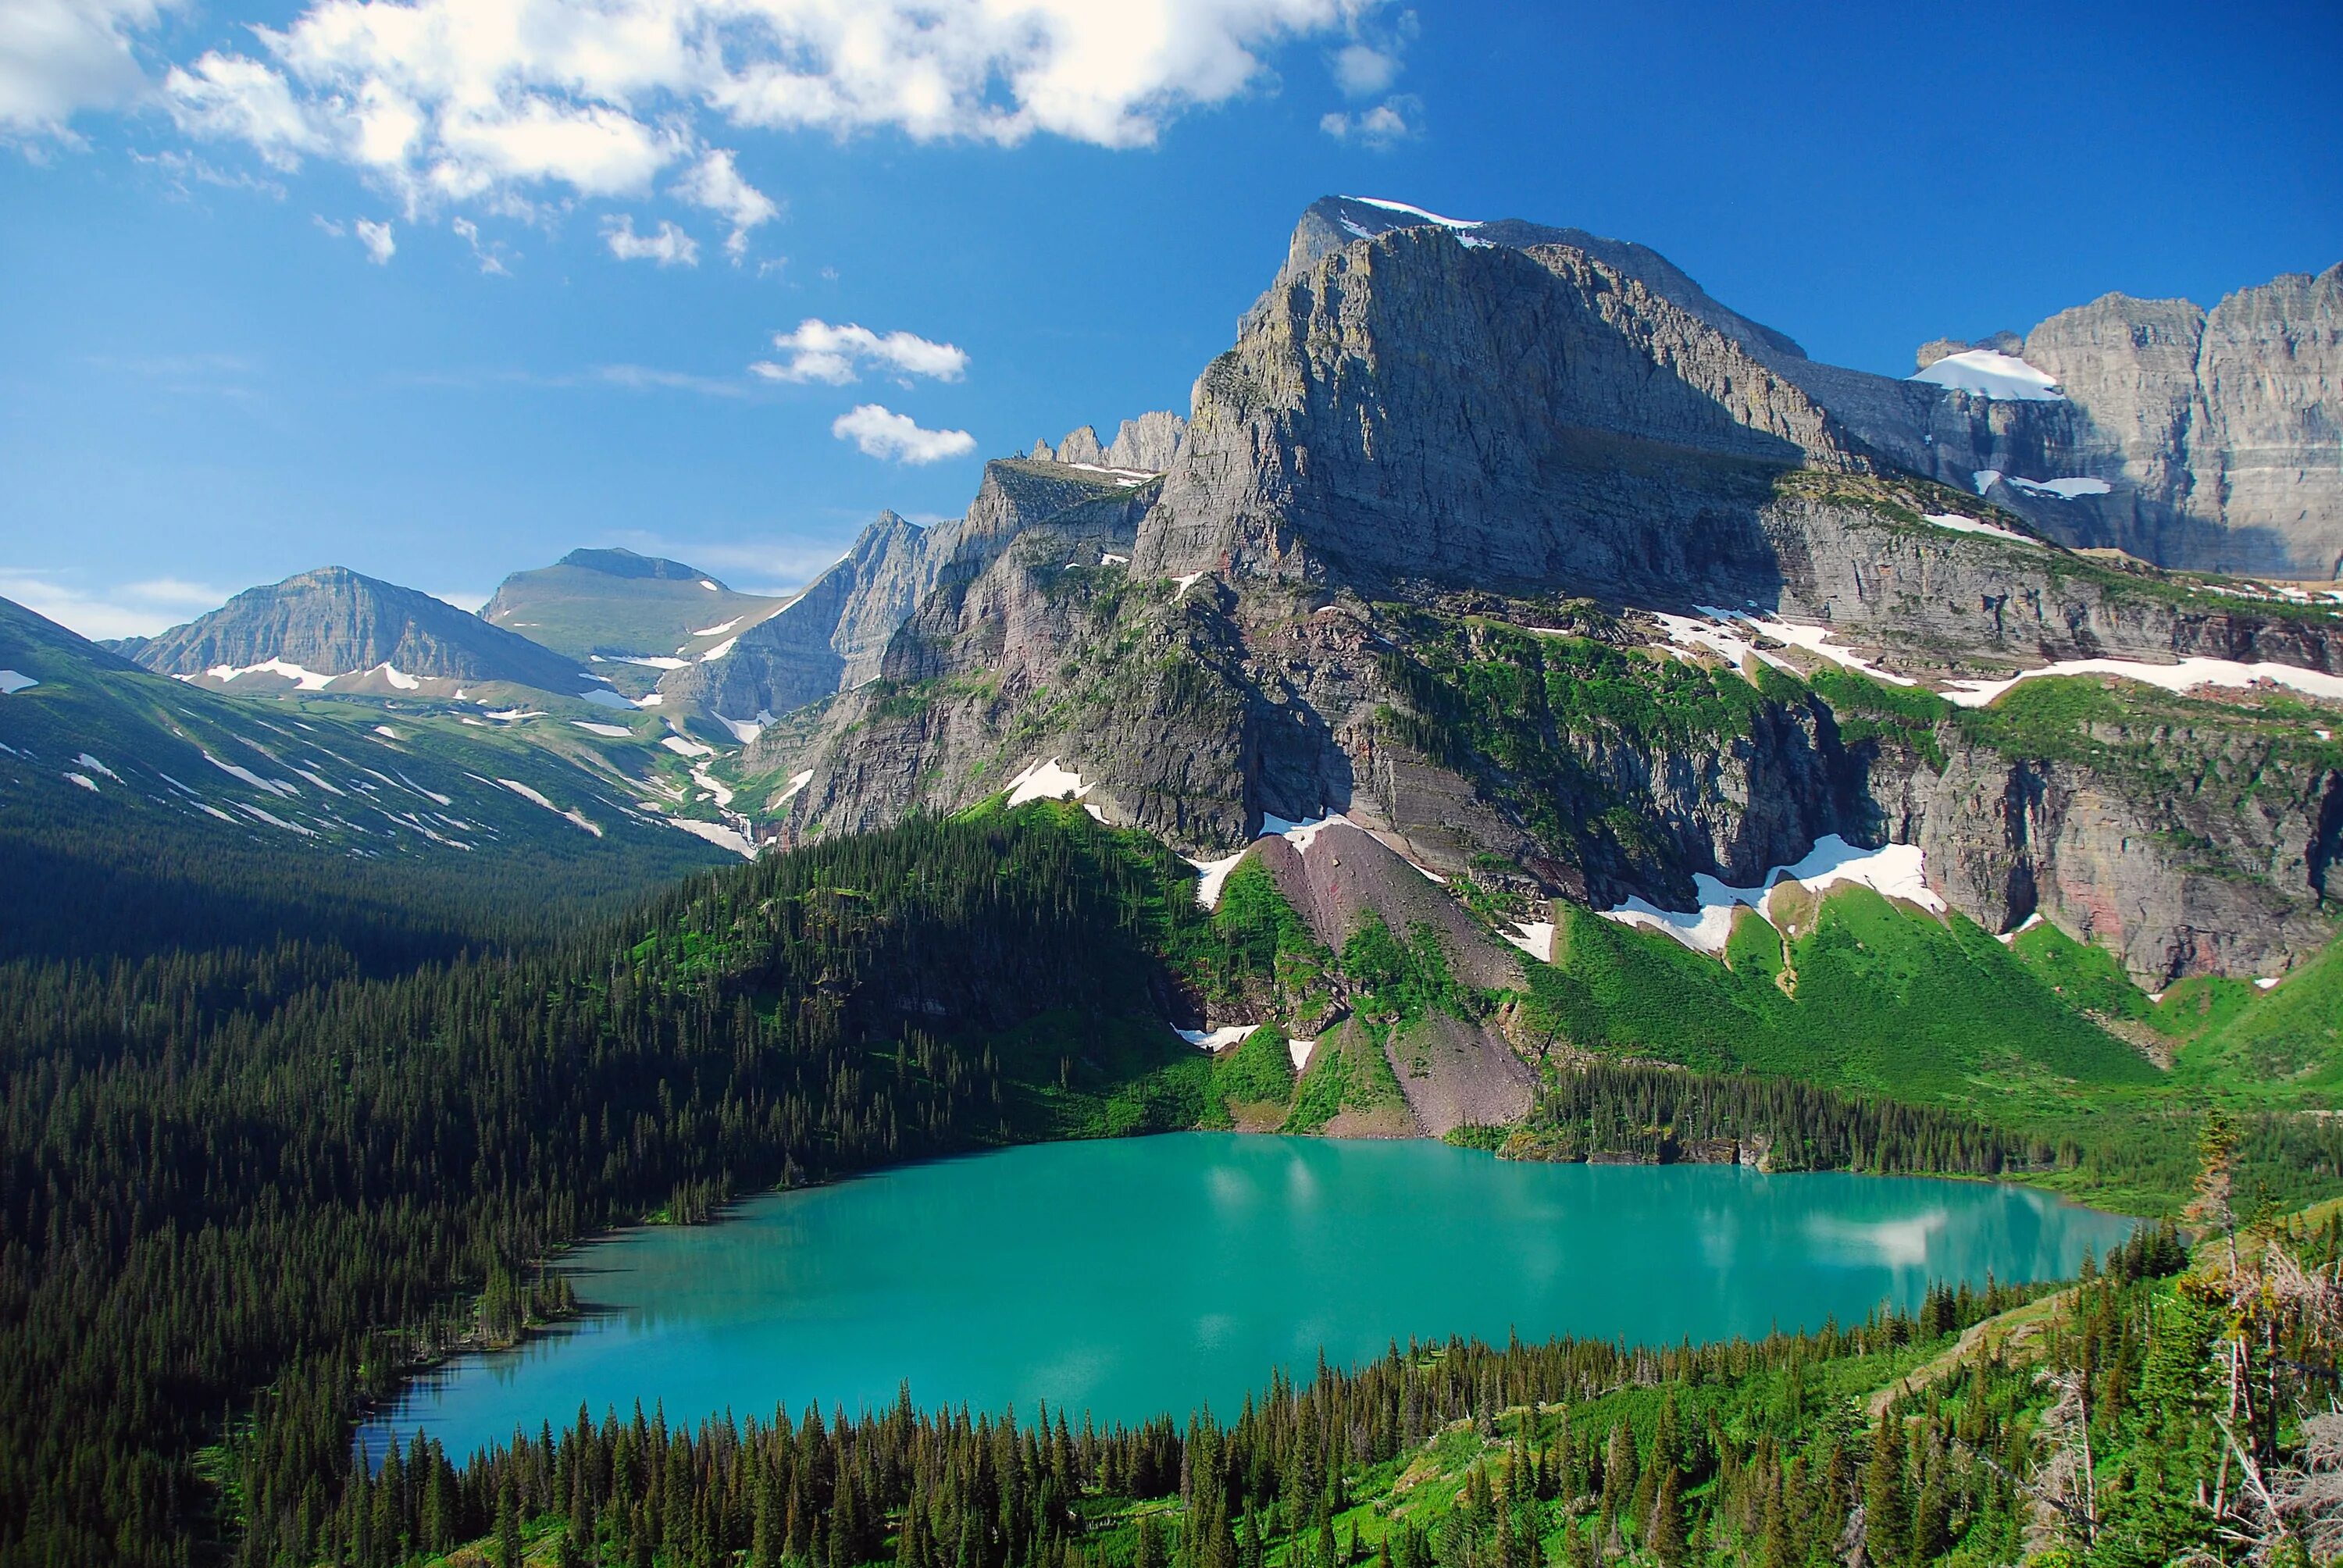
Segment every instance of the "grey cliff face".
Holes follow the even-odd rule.
[[[1054,446],[1046,440],[1038,440],[1029,455],[1030,460],[1160,474],[1171,468],[1186,437],[1186,421],[1177,414],[1158,410],[1122,421],[1112,442],[1101,446],[1095,428],[1086,426],[1070,433]]]
[[[667,704],[697,706],[710,714],[740,720],[778,718],[875,676],[888,640],[932,582],[940,549],[929,533],[888,510],[866,528],[848,554],[782,608],[740,633],[719,657],[706,657],[662,677],[659,686]]]
[[[2022,353],[2098,397],[2098,424],[2070,401],[1999,402],[1822,366],[1720,306],[1640,246],[1561,245],[1526,224],[1453,227],[1337,200],[1305,214],[1279,278],[1197,384],[1184,431],[1165,417],[1150,451],[1129,422],[1111,446],[1080,430],[1031,459],[995,463],[867,688],[848,690],[751,746],[748,770],[807,781],[772,798],[784,843],[973,804],[1050,759],[1081,777],[1086,807],[1203,856],[1228,854],[1268,818],[1337,812],[1434,871],[1512,865],[1519,891],[1608,907],[1633,893],[1684,909],[1696,872],[1745,886],[1835,832],[1858,844],[1917,843],[1952,906],[1999,931],[2038,913],[2116,951],[2137,979],[2282,970],[2331,938],[2328,867],[2343,850],[2343,765],[2242,707],[2120,699],[2072,745],[2042,750],[2023,729],[1947,717],[1900,731],[1838,709],[1826,660],[1800,655],[1813,683],[1772,691],[1726,730],[1559,720],[1526,751],[1441,718],[1416,642],[1534,627],[1649,659],[1663,612],[1714,604],[1784,617],[1931,680],[1995,675],[2055,659],[2214,658],[2343,673],[2343,616],[2270,608],[2065,550],[2090,531],[2052,500],[2015,518],[1927,477],[1981,457],[2032,465],[2089,459],[2193,495],[2193,469],[2151,454],[2207,424],[2194,401],[2211,317],[2119,298],[2066,314],[2029,338],[1946,347]],[[2316,398],[2232,396],[2288,451],[2317,447]],[[2276,334],[2299,362],[2321,350],[2268,324],[2240,331],[2266,358]],[[2309,285],[2270,307],[2288,323],[2317,307]],[[1928,518],[1955,509],[2003,531],[1957,531]],[[1099,467],[1148,472],[1169,447],[1161,480],[1126,484]],[[2154,518],[2140,509],[2127,538],[2152,554]]]
[[[2067,546],[2117,548],[2160,566],[2316,578],[2343,578],[2343,265],[2237,291],[2208,312],[2185,300],[2145,301],[2117,294],[2053,317],[2024,337],[2004,331],[1969,344],[1941,338],[1919,350],[1917,369],[1971,347],[2021,357],[2057,379],[2066,397],[2039,402],[1995,399],[1813,361],[1789,338],[1730,310],[1657,252],[1622,241],[1508,219],[1454,229],[1463,244],[1524,248],[1560,244],[1578,250],[1711,327],[1826,410],[1862,447],[1913,472],[1966,490],[1990,473],[1989,497]],[[1440,230],[1424,217],[1354,198],[1326,197],[1303,215],[1277,281],[1245,319],[1248,330],[1321,261],[1356,241],[1403,230]],[[2010,481],[2105,480],[2107,494],[2053,495]]]
[[[324,568],[237,595],[220,609],[137,645],[135,658],[157,673],[195,676],[219,666],[240,668],[277,659],[327,676],[366,671],[387,663],[407,676],[468,680],[503,680],[574,695],[587,677],[571,660],[425,594],[337,568]]]
[[[1187,443],[1141,537],[1135,570],[1175,577],[1192,571],[1367,582],[1433,578],[1494,585],[1574,582],[1596,591],[1676,594],[1739,585],[1764,556],[1754,518],[1772,473],[1793,467],[1859,467],[1866,461],[1821,407],[1699,318],[1579,250],[1469,246],[1436,226],[1398,229],[1328,252],[1255,307],[1235,348],[1215,360],[1197,384]]]

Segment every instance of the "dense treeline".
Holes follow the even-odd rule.
[[[493,856],[387,852],[363,860],[342,849],[299,842],[268,844],[205,821],[193,828],[162,812],[108,809],[96,817],[78,800],[18,791],[0,814],[0,886],[25,893],[0,900],[0,962],[18,959],[98,960],[171,951],[267,948],[293,940],[337,944],[377,974],[447,958],[483,944],[542,940],[608,920],[704,863],[699,846],[678,834],[679,847],[628,845],[617,853],[558,852],[518,838],[499,843]]]
[[[1366,930],[1335,965],[1266,909],[1219,923],[1194,910],[1191,872],[1161,846],[1049,807],[967,822],[918,821],[697,878],[622,922],[413,964],[415,930],[346,928],[310,940],[0,963],[0,1563],[390,1561],[549,1513],[593,1511],[574,1547],[629,1563],[719,1563],[731,1549],[829,1568],[884,1553],[919,1568],[1057,1567],[1108,1549],[1087,1524],[1103,1496],[1165,1499],[1164,1518],[1131,1537],[1131,1568],[1265,1568],[1265,1541],[1312,1511],[1281,1468],[1307,1453],[1314,1486],[1377,1453],[1389,1461],[1443,1424],[1530,1400],[1596,1403],[1618,1392],[1779,1369],[1749,1347],[1654,1355],[1601,1346],[1422,1351],[1327,1384],[1326,1405],[1286,1386],[1232,1427],[1074,1437],[1061,1474],[1060,1430],[893,1412],[888,1438],[865,1420],[682,1434],[609,1418],[460,1473],[425,1448],[372,1481],[351,1472],[352,1419],[421,1362],[466,1343],[499,1343],[572,1303],[543,1261],[565,1239],[649,1215],[694,1221],[736,1193],[1048,1131],[1021,1117],[1080,1077],[1156,1071],[1146,1040],[1194,1065],[1154,1020],[1181,1012],[1174,986],[1323,1000],[1339,978],[1369,1014],[1487,1002],[1455,991],[1436,946]],[[1778,1084],[1625,1070],[1559,1083],[1542,1114],[1554,1134],[1689,1141],[1765,1131],[1785,1163],[1966,1170],[2013,1152],[1966,1123]],[[1914,1327],[1883,1321],[1794,1354],[1858,1361],[1969,1319],[1996,1302],[1944,1297]],[[1401,1568],[1529,1568],[1421,1539],[1397,1532],[1384,1544]],[[1636,1453],[1634,1474],[1705,1473],[1694,1433]],[[1604,1452],[1544,1461],[1559,1489],[1626,1473]],[[1282,1410],[1319,1435],[1299,1448],[1242,1435]],[[1614,1524],[1633,1538],[1651,1516],[1630,1491]]]
[[[1846,1170],[1879,1173],[1934,1172],[1988,1175],[2046,1169],[2056,1161],[2056,1148],[1946,1111],[1862,1099],[1792,1080],[1701,1073],[1656,1067],[1597,1063],[1563,1072],[1542,1091],[1523,1128],[1503,1146],[1513,1158],[1565,1160],[1614,1157],[1652,1163],[1738,1158],[1775,1171]]]
[[[298,1560],[301,1511],[341,1478],[352,1412],[416,1360],[527,1312],[526,1292],[484,1323],[469,1298],[493,1282],[522,1279],[558,1240],[661,1210],[696,1218],[729,1195],[1005,1136],[1003,1075],[981,1035],[1046,1008],[1162,1014],[1153,963],[1174,873],[1127,839],[1029,812],[980,824],[916,823],[692,881],[628,926],[378,979],[347,948],[305,944],[103,962],[15,962],[0,980],[0,1562],[187,1561],[197,1553],[189,1517],[206,1495],[189,1462],[251,1389],[273,1388],[225,1493],[251,1561]]]

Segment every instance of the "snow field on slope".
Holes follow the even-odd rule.
[[[1855,848],[1835,834],[1819,839],[1807,855],[1791,865],[1773,867],[1755,887],[1734,887],[1704,873],[1694,875],[1696,909],[1681,911],[1663,910],[1635,896],[1608,910],[1596,911],[1607,920],[1657,930],[1698,951],[1718,956],[1725,949],[1736,908],[1746,905],[1770,916],[1767,907],[1772,890],[1784,881],[1795,881],[1817,891],[1842,884],[1862,885],[1942,916],[1949,906],[1926,884],[1923,852],[1917,846],[1891,844],[1872,851]]]

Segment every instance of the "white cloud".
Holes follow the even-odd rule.
[[[155,25],[164,6],[156,0],[9,0],[0,6],[0,131],[69,136],[67,122],[79,110],[117,107],[137,97],[147,85],[133,49],[133,35]]]
[[[831,427],[834,437],[853,439],[864,455],[918,466],[967,454],[974,448],[975,441],[968,432],[957,430],[926,430],[909,417],[894,413],[877,404],[864,404],[838,417]]]
[[[429,596],[469,614],[478,615],[493,597],[493,592],[468,591],[448,592],[434,591]]]
[[[1354,97],[1370,97],[1387,90],[1396,79],[1402,67],[1396,52],[1387,52],[1356,41],[1335,52],[1329,62],[1337,85],[1346,95]]]
[[[91,639],[153,635],[218,606],[228,596],[208,586],[174,578],[146,579],[96,591],[74,587],[47,573],[0,568],[0,594]]]
[[[397,246],[391,226],[387,221],[375,222],[361,218],[354,220],[355,233],[367,253],[369,260],[378,266],[387,265],[396,252]]]
[[[451,220],[450,228],[457,236],[466,240],[481,272],[487,275],[510,276],[505,259],[508,248],[500,242],[491,242],[484,245],[478,226],[468,218],[458,217]]]
[[[538,186],[565,186],[575,196],[640,199],[663,170],[683,165],[682,199],[725,213],[739,237],[773,216],[771,200],[741,180],[728,154],[709,144],[707,123],[846,134],[890,128],[920,140],[970,139],[1012,145],[1040,133],[1114,147],[1149,145],[1183,110],[1224,102],[1271,76],[1264,53],[1295,37],[1355,35],[1377,0],[313,0],[284,28],[255,27],[256,56],[212,52],[168,75],[165,95],[189,134],[246,141],[274,163],[318,153],[354,166],[418,210],[443,201],[533,202]],[[156,0],[87,0],[130,16],[150,15]],[[11,0],[12,7],[59,5],[76,15],[73,0]],[[126,59],[110,24],[97,42]]]
[[[164,82],[165,103],[183,132],[207,138],[241,140],[248,144],[273,169],[288,170],[297,167],[302,156],[325,152],[329,145],[284,78],[264,65],[238,55],[224,55],[215,51],[199,57],[191,67],[172,66]]]
[[[958,381],[965,371],[970,357],[953,344],[932,341],[900,329],[882,336],[855,324],[833,326],[816,318],[807,318],[791,333],[774,335],[774,347],[789,357],[784,364],[760,360],[749,366],[752,372],[769,380],[844,385],[859,379],[860,367],[868,362],[902,377],[921,377],[949,381]]]
[[[650,260],[662,267],[679,265],[696,267],[698,260],[698,242],[671,221],[661,220],[657,230],[648,235],[637,235],[630,214],[606,220],[601,229],[611,254],[621,260]]]
[[[733,225],[725,249],[738,266],[748,251],[749,231],[779,216],[780,206],[745,180],[738,171],[733,152],[711,148],[677,182],[673,195],[724,216]]]
[[[1339,141],[1357,144],[1378,151],[1420,134],[1421,102],[1410,94],[1393,96],[1374,107],[1353,114],[1331,112],[1321,117],[1321,130]]]

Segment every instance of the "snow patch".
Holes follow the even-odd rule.
[[[1036,799],[1057,799],[1071,796],[1079,801],[1096,785],[1084,783],[1081,774],[1062,768],[1059,757],[1053,756],[1046,761],[1031,765],[1012,779],[1007,805],[1012,808]]]
[[[738,638],[727,638],[726,639],[702,653],[699,658],[702,662],[718,660],[727,656],[737,643]]]
[[[242,781],[272,794],[289,799],[297,796],[297,791],[287,782],[267,779],[239,765],[228,762],[205,750],[200,753],[211,764]]]
[[[213,667],[205,671],[206,676],[226,682],[257,674],[271,674],[294,681],[297,689],[311,691],[324,689],[331,681],[340,678],[340,675],[312,671],[297,664],[276,657],[263,662],[243,667],[234,667],[224,664]]]
[[[85,751],[79,754],[75,759],[81,766],[118,784],[125,782],[116,773],[91,754]]]
[[[1157,471],[1121,468],[1085,463],[1065,463],[1061,466],[1109,477],[1124,486],[1133,486],[1159,477]]]
[[[344,796],[347,792],[335,786],[317,772],[296,766],[294,770],[323,793],[337,796]]]
[[[660,739],[659,746],[685,758],[702,758],[716,755],[715,749],[684,736],[670,733]]]
[[[669,824],[718,846],[741,855],[745,859],[755,859],[758,853],[756,846],[738,829],[728,825],[681,818],[661,818]]]
[[[510,779],[499,778],[495,781],[527,799],[568,820],[598,839],[603,837],[603,829],[575,809],[565,809],[558,806],[539,791],[524,783]]]
[[[1192,585],[1206,574],[1199,570],[1174,578],[1175,588],[1174,593],[1171,596],[1172,601],[1176,603]]]
[[[402,739],[398,733],[387,725],[377,725],[372,728],[375,734],[395,741]]]
[[[2038,910],[2032,913],[2019,925],[2009,931],[1997,936],[1996,940],[2006,946],[2012,946],[2017,938],[2043,922],[2044,918]]]
[[[807,769],[790,776],[786,789],[774,799],[773,805],[777,808],[803,789],[810,782],[814,770]]]
[[[12,695],[40,684],[38,680],[12,668],[0,669],[0,695]]]
[[[1894,685],[1911,687],[1919,683],[1879,668],[1875,663],[1831,642],[1829,630],[1704,605],[1697,607],[1706,623],[1690,618],[1654,612],[1674,643],[1716,651],[1738,663],[1750,654],[1795,674],[1795,666],[1756,647],[1735,631],[1739,628],[1791,646]]]
[[[1974,349],[1946,357],[1910,378],[1994,400],[2064,401],[2060,385],[2045,372],[2016,357],[1988,350]]]
[[[1342,199],[1413,216],[1450,229],[1468,229],[1481,226],[1480,220],[1461,220],[1439,215],[1410,204],[1381,198],[1345,196]]]
[[[1197,893],[1198,905],[1208,910],[1214,909],[1229,874],[1242,859],[1246,851],[1242,849],[1218,860],[1208,861],[1190,859],[1189,863],[1196,867],[1201,874]]]
[[[712,715],[716,722],[724,727],[737,741],[744,745],[757,739],[764,729],[776,721],[769,710],[760,709],[753,719],[733,719],[718,713]]]
[[[720,591],[718,585],[713,581],[706,579],[699,579],[699,586],[709,591],[714,592]]]
[[[690,661],[680,657],[655,656],[616,656],[602,662],[622,662],[664,671],[686,668]]]
[[[639,709],[650,709],[663,706],[665,693],[655,690],[639,700],[633,705]]]
[[[734,791],[708,772],[705,763],[695,765],[691,769],[691,778],[708,793],[720,811],[729,808],[734,797]]]
[[[1101,552],[1100,563],[1101,567],[1115,565],[1128,565],[1130,560],[1129,556],[1110,552]]]
[[[238,801],[232,804],[257,819],[303,837],[317,837],[314,830],[303,825],[278,817],[260,808],[245,802]]]
[[[1946,514],[1925,514],[1925,520],[1939,528],[1953,531],[1990,537],[2041,548],[2041,542],[2019,532],[1961,515]]]
[[[1299,1040],[1288,1039],[1288,1047],[1290,1059],[1297,1074],[1304,1070],[1317,1043],[1316,1040]]]
[[[1217,1051],[1240,1043],[1262,1025],[1228,1025],[1208,1031],[1176,1029],[1175,1032],[1191,1044],[1208,1051]]]
[[[1995,483],[2002,478],[2002,471],[1990,468],[1974,471],[1973,479],[1976,493],[1981,497],[1985,496]]]
[[[388,661],[385,661],[369,673],[381,673],[394,689],[404,690],[416,690],[421,686],[420,678],[403,673]]]
[[[2279,977],[2261,977],[2255,980],[2254,983],[2257,988],[2266,991],[2279,984]]]
[[[95,793],[102,793],[95,781],[84,773],[68,771],[62,774],[65,779]]]
[[[593,721],[571,720],[573,726],[602,736],[616,739],[631,737],[632,731],[623,726]]]
[[[2111,493],[2113,487],[2108,481],[2093,477],[2077,477],[2038,481],[2007,475],[2005,482],[2025,492],[2070,500],[2087,495],[2104,495]]]
[[[2265,681],[2318,698],[2343,701],[2343,677],[2271,662],[2248,663],[2196,656],[2167,665],[2119,659],[2096,658],[2061,661],[1996,681],[1969,679],[1951,681],[1943,695],[1957,707],[1975,708],[1986,706],[2026,678],[2099,673],[2136,680],[2179,694],[2205,686],[2244,689]]]
[[[739,626],[742,618],[737,617],[721,624],[709,628],[692,630],[689,635],[695,638],[702,637],[721,636],[733,630]]]
[[[1942,915],[1947,904],[1926,884],[1923,852],[1917,846],[1891,844],[1874,850],[1858,849],[1835,834],[1819,839],[1809,854],[1792,865],[1773,867],[1756,887],[1733,887],[1706,873],[1694,875],[1697,908],[1685,911],[1664,910],[1636,896],[1608,910],[1597,911],[1604,918],[1660,931],[1695,950],[1721,955],[1729,937],[1736,907],[1745,904],[1767,915],[1770,891],[1782,881],[1795,881],[1817,891],[1844,883],[1861,885]]]
[[[1502,930],[1498,933],[1505,941],[1541,961],[1552,963],[1553,943],[1556,928],[1553,922],[1514,922],[1511,932]]]

